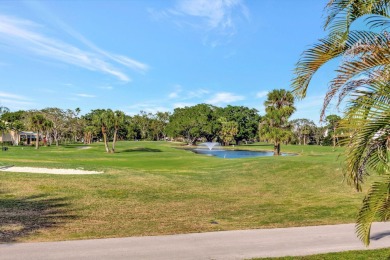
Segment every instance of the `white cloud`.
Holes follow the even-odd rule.
[[[151,17],[156,20],[167,19],[171,18],[176,25],[180,27],[188,27],[200,31],[204,34],[202,40],[203,44],[213,47],[229,42],[231,37],[236,34],[237,28],[237,19],[242,17],[246,20],[249,20],[249,11],[242,0],[177,0],[175,6],[171,8],[158,11],[150,9],[148,11]]]
[[[324,102],[325,96],[326,95],[322,95],[318,96],[313,96],[307,97],[299,101],[296,101],[296,105],[297,110],[310,109],[315,109],[318,111],[320,110]]]
[[[64,28],[68,33],[88,47],[89,50],[83,50],[75,46],[46,35],[38,31],[42,26],[31,21],[18,19],[18,18],[0,15],[0,43],[7,44],[13,48],[27,52],[30,54],[52,59],[69,64],[87,69],[92,71],[96,71],[111,75],[122,81],[127,82],[131,81],[130,77],[115,65],[122,65],[128,68],[140,71],[145,71],[149,68],[147,65],[122,55],[111,54],[97,47],[82,36],[64,24],[60,27]]]
[[[207,25],[209,29],[216,29],[223,30],[230,29],[234,28],[234,24],[233,20],[232,13],[236,8],[245,8],[241,0],[212,0],[214,1],[206,0],[182,0],[177,3],[175,10],[178,14],[182,14],[198,18],[202,20]],[[244,15],[247,15],[247,10],[246,12],[242,11]]]
[[[171,99],[174,98],[178,98],[178,92],[172,92],[167,96]]]
[[[36,104],[32,102],[22,101],[15,100],[9,99],[1,99],[0,101],[0,105],[1,104],[6,107],[10,109],[10,110],[25,109],[31,108],[31,107],[35,105]]]
[[[75,96],[87,98],[94,98],[97,96],[83,93],[77,93],[79,94],[75,94]]]
[[[203,97],[205,95],[210,93],[211,92],[205,89],[197,89],[199,90],[190,91],[187,96],[186,99],[199,98]]]
[[[190,100],[188,99],[200,98],[204,97],[207,94],[211,92],[205,89],[199,89],[188,91],[184,91],[181,85],[176,85],[175,88],[176,88],[175,91],[172,92],[167,96],[171,99]]]
[[[256,93],[256,98],[262,98],[266,96],[267,96],[267,95],[269,91],[260,91]]]
[[[238,101],[244,100],[245,98],[244,96],[236,95],[232,93],[226,92],[218,92],[220,93],[216,93],[211,99],[206,100],[206,103],[215,105],[231,103]]]
[[[8,108],[12,110],[25,109],[27,109],[34,105],[35,105],[30,99],[24,96],[19,95],[7,92],[4,92],[0,91],[0,105]]]
[[[4,92],[0,91],[0,98],[6,98],[18,100],[29,100],[28,98],[23,96],[7,92]]]
[[[150,102],[146,102],[142,103],[138,103],[130,106],[128,106],[125,108],[124,109],[128,115],[135,115],[140,113],[140,111],[144,111],[148,113],[153,113],[153,114],[157,112],[163,112],[170,111],[170,109],[166,107]]]
[[[177,98],[178,98],[180,93],[182,92],[182,88],[181,85],[175,85],[175,90],[168,95],[168,98],[172,99]]]

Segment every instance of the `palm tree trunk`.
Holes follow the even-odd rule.
[[[336,142],[336,129],[334,126],[333,131],[334,131],[333,134],[333,150],[335,150]]]
[[[103,133],[103,137],[105,146],[105,149],[107,153],[111,153],[110,152],[108,145],[107,138],[107,134],[105,133]]]
[[[107,153],[110,153],[110,150],[108,146],[107,135],[105,127],[102,127],[102,132],[104,141],[105,147]]]
[[[114,132],[114,134],[112,146],[112,152],[115,153],[115,147],[117,136],[117,129],[115,129]]]
[[[274,156],[279,156],[280,154],[280,143],[278,142],[274,144]]]
[[[39,149],[39,130],[37,130],[36,142],[36,146],[35,149]]]

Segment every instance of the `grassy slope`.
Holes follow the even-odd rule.
[[[104,170],[104,175],[54,175],[19,173],[0,173],[0,241],[39,241],[167,234],[269,227],[283,227],[353,222],[363,195],[356,193],[342,181],[339,152],[333,152],[331,147],[301,146],[282,146],[283,151],[300,152],[300,156],[280,157],[267,157],[243,159],[223,159],[199,155],[173,148],[171,143],[141,142],[119,142],[116,154],[105,154],[102,144],[96,144],[87,150],[80,150],[78,146],[44,147],[37,151],[31,148],[11,147],[9,151],[0,153],[0,163],[27,166],[62,168],[82,168],[92,170]],[[265,145],[252,145],[244,148],[261,150],[273,148]]]

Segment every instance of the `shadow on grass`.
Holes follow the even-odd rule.
[[[46,195],[39,195],[21,198],[15,198],[7,195],[0,199],[0,243],[14,242],[21,238],[26,237],[31,234],[40,230],[52,228],[60,225],[68,219],[74,219],[75,217],[67,213],[67,208],[69,205],[64,198],[46,198]]]
[[[119,152],[119,153],[124,152],[163,152],[159,149],[147,148],[134,148],[132,149],[128,149],[120,151]]]
[[[78,143],[80,144],[71,144],[63,145],[59,146],[67,149],[77,149],[81,147],[86,147],[90,146],[82,143]]]
[[[273,147],[273,144],[243,144],[239,146],[255,147]]]

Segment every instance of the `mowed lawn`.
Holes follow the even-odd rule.
[[[200,155],[177,148],[180,144],[165,142],[118,142],[116,154],[105,154],[103,144],[93,144],[90,149],[80,149],[84,145],[78,145],[43,147],[39,150],[29,147],[10,147],[9,151],[0,153],[0,164],[7,165],[58,168],[80,168],[105,172],[99,175],[59,175],[0,172],[0,241],[45,241],[113,237],[171,234],[226,230],[316,225],[354,222],[363,194],[357,193],[343,182],[341,147],[334,152],[331,147],[307,146],[282,146],[282,151],[297,152],[297,156],[247,158],[243,159],[224,159]],[[240,147],[240,149],[271,150],[271,145],[258,144]]]

